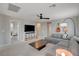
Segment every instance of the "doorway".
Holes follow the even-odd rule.
[[[11,42],[15,42],[19,40],[19,22],[16,20],[10,20],[10,36]]]

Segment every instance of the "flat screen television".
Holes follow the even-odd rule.
[[[35,32],[35,25],[24,25],[24,31],[27,32]]]

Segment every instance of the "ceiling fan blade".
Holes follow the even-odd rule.
[[[40,15],[40,19],[42,19],[43,18],[41,13]]]
[[[49,18],[43,18],[42,14],[41,12],[39,16],[37,13],[37,17],[40,17],[40,19],[51,19]]]
[[[51,19],[49,18],[41,18],[44,19]]]

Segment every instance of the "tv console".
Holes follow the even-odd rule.
[[[35,32],[25,32],[25,41],[28,40],[35,38]]]

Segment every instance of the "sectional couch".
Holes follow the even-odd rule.
[[[52,34],[51,36],[47,37],[45,37],[45,40],[47,40],[47,42],[51,43],[56,44],[63,40],[62,36],[64,35],[62,34]]]
[[[53,43],[51,45],[54,44],[56,44],[54,46],[47,50],[51,52],[48,54],[55,56],[56,54],[56,49],[61,48],[67,49],[72,52],[73,56],[78,56],[79,55],[78,50],[79,50],[78,46],[79,44],[77,42],[79,39],[79,38],[75,36],[69,37],[65,39],[62,37],[62,34],[54,34],[48,37],[46,37],[46,39],[49,43]],[[54,53],[51,53],[52,52]],[[50,46],[50,45],[49,45],[49,46]]]

